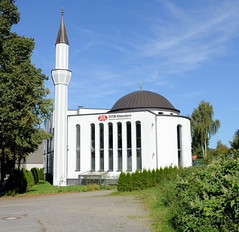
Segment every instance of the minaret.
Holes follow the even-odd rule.
[[[71,76],[71,72],[68,68],[68,56],[69,44],[65,26],[63,15],[63,9],[62,12],[62,16],[60,25],[56,41],[56,49],[55,68],[52,72],[52,78],[55,88],[55,99],[54,122],[54,155],[53,178],[53,185],[62,186],[66,186],[67,184],[66,180],[67,176],[66,170],[67,160],[67,115],[68,93],[68,85],[70,81]]]

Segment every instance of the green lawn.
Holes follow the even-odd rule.
[[[75,192],[81,192],[92,191],[103,190],[116,189],[116,187],[108,186],[101,186],[94,184],[95,185],[81,186],[76,185],[60,187],[51,185],[50,183],[46,181],[40,180],[38,184],[33,186],[29,191],[23,194],[19,194],[15,196],[24,196],[28,195],[45,194],[58,193]]]

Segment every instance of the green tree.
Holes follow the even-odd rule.
[[[20,164],[20,160],[30,153],[37,149],[38,145],[48,136],[40,127],[43,120],[48,117],[51,112],[52,105],[52,101],[45,98],[49,93],[49,89],[45,88],[44,83],[49,78],[41,73],[41,69],[37,69],[31,62],[31,55],[34,48],[34,40],[17,34],[11,31],[11,27],[19,22],[20,18],[20,14],[14,4],[16,0],[1,0],[0,3],[0,94],[1,98],[0,105],[0,146],[1,168],[1,180],[2,182],[8,167],[11,171],[13,169],[17,160]]]
[[[228,155],[229,153],[229,149],[226,145],[222,144],[223,143],[219,140],[217,143],[217,146],[215,150],[217,156],[224,156],[224,157]]]
[[[239,149],[239,128],[235,133],[233,139],[234,140],[230,142],[231,148],[234,149]]]
[[[213,120],[214,113],[212,105],[208,102],[203,101],[199,104],[198,108],[194,108],[194,109],[193,113],[192,111],[191,120],[192,142],[193,154],[199,156],[199,158],[201,153],[204,160],[207,156],[207,151],[209,143],[211,136],[215,135],[218,130],[220,126],[220,121],[218,120]]]

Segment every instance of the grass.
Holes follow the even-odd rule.
[[[133,195],[138,199],[144,204],[146,209],[150,210],[150,216],[153,220],[151,227],[152,230],[156,232],[176,232],[176,231],[171,224],[170,220],[171,220],[170,208],[165,206],[162,201],[165,188],[161,186],[155,186],[157,187],[150,188],[145,190],[128,192],[120,192],[116,191],[110,194],[113,195],[120,195],[122,196]]]
[[[26,196],[30,195],[47,194],[61,193],[78,192],[83,192],[92,191],[103,190],[116,189],[116,187],[108,186],[100,186],[95,184],[91,185],[83,186],[74,185],[70,186],[66,186],[60,187],[51,185],[50,183],[46,181],[40,180],[38,184],[33,186],[29,191],[23,194],[18,194],[14,196]]]
[[[139,199],[142,199],[145,204],[146,208],[150,209],[150,216],[151,216],[153,220],[152,227],[153,231],[168,232],[176,232],[171,223],[171,220],[172,216],[170,212],[171,212],[169,207],[165,206],[162,200],[163,198],[164,188],[161,187],[163,186],[157,186],[152,188],[144,190],[138,195]]]

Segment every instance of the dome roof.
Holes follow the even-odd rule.
[[[113,106],[110,111],[111,112],[115,112],[133,110],[140,109],[165,110],[172,111],[177,113],[181,112],[179,110],[175,109],[171,103],[165,98],[159,94],[150,91],[146,91],[140,90],[141,91],[136,91],[126,95],[119,99]]]

